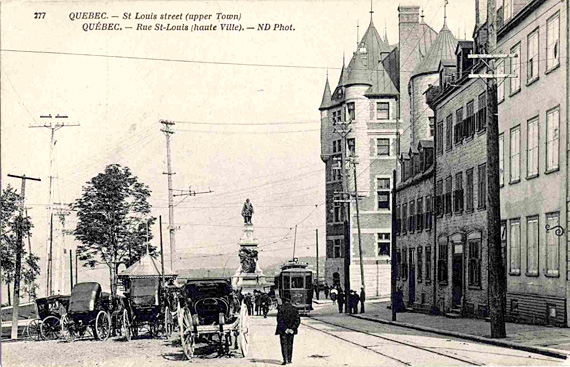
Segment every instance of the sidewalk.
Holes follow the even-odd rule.
[[[374,321],[419,329],[445,335],[464,337],[479,341],[513,347],[544,348],[556,353],[570,355],[570,328],[563,328],[535,325],[511,323],[506,324],[507,337],[503,339],[490,339],[490,323],[482,319],[460,318],[456,319],[420,313],[409,312],[398,313],[396,323],[392,322],[392,312],[387,307],[391,302],[370,303],[366,302],[366,313],[353,316]]]

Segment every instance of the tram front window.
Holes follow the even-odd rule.
[[[283,276],[283,289],[290,289],[290,277],[288,276]]]
[[[304,287],[304,281],[303,276],[293,276],[295,277],[291,277],[291,288],[294,289],[303,289]]]

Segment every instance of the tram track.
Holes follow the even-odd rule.
[[[404,341],[379,335],[347,326],[320,319],[310,315],[309,318],[318,322],[340,328],[356,332],[387,341],[420,350],[471,365],[476,366],[482,366],[486,364],[480,363],[466,358],[442,352],[429,347],[424,347]],[[385,353],[380,352],[371,347],[359,344],[351,340],[338,336],[332,332],[309,325],[305,321],[302,325],[321,332],[360,347],[398,362],[406,366],[410,366],[413,364]]]

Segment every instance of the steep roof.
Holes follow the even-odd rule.
[[[414,75],[437,72],[438,70],[439,62],[443,59],[455,59],[455,50],[458,42],[449,29],[445,20],[444,19],[444,24],[441,30],[431,45],[427,54],[417,66],[411,74]]]
[[[161,271],[161,267],[149,254],[145,254],[139,261],[134,263],[128,268],[122,271],[119,275],[121,277],[141,278],[142,277],[160,277],[162,272]],[[178,275],[165,263],[165,277],[172,278]]]
[[[365,92],[365,96],[395,95],[399,95],[399,92],[382,63],[377,65],[375,70],[371,71],[370,78],[373,85]]]
[[[345,81],[344,86],[356,85],[359,84],[372,85],[370,78],[370,71],[367,65],[368,57],[367,52],[363,52],[357,51],[354,55],[349,64],[347,68],[347,76]]]
[[[319,109],[325,109],[329,107],[331,102],[331,92],[328,77],[328,73],[327,76],[325,87],[323,94],[322,101]]]

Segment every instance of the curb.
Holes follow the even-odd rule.
[[[568,359],[568,354],[541,347],[527,346],[512,342],[506,341],[471,335],[463,333],[438,329],[400,322],[357,315],[349,315],[352,317],[384,324],[414,329],[421,331],[470,340],[486,344],[510,348],[543,355],[561,359]]]

